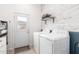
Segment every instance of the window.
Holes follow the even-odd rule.
[[[27,27],[26,29],[27,25],[27,21],[28,21],[26,16],[17,16],[17,22],[18,20],[17,24],[18,22],[18,28],[22,31],[26,31]]]

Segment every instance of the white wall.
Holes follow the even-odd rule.
[[[46,5],[42,5],[42,14],[46,14],[46,13],[54,15],[56,17],[55,21],[57,21],[54,23],[59,24],[63,25],[64,29],[71,31],[74,30],[78,30],[79,32],[79,5],[77,4],[44,4]],[[43,25],[44,27],[44,22]]]
[[[5,4],[1,4],[3,5],[0,5],[0,18],[1,16],[5,16],[9,19],[6,20],[10,20],[12,23],[14,19],[14,17],[13,17],[15,12],[27,14],[29,15],[30,25],[30,31],[29,29],[30,33],[30,45],[33,46],[33,33],[37,31],[40,31],[41,27],[41,19],[40,21],[41,17],[41,6],[39,5],[15,5],[17,4],[13,5],[8,4],[10,5],[6,4],[8,5]],[[9,49],[10,49],[14,48],[11,46],[13,46],[12,44],[13,36],[12,38],[13,33],[12,35],[10,34],[9,35]],[[9,23],[10,28],[9,29],[10,33],[11,33],[15,31],[13,30],[11,25]],[[6,18],[5,17],[5,19],[6,19]]]

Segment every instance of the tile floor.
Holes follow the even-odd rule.
[[[20,48],[16,48],[15,50],[15,54],[35,54],[34,50],[28,47],[22,47]]]

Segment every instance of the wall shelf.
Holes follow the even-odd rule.
[[[47,24],[47,21],[51,19],[52,19],[54,24],[55,20],[56,17],[51,15],[52,14],[44,14],[42,17],[42,21],[45,21],[45,24]]]

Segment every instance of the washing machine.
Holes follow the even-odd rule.
[[[40,34],[40,38],[39,49],[40,47],[39,52],[41,54],[69,54],[69,33],[66,31],[60,30],[56,29],[58,30],[53,30],[52,33],[47,34],[49,33],[45,34],[47,33],[42,33]]]
[[[48,32],[34,32],[34,39],[33,37],[34,41],[34,50],[38,55],[40,52],[40,34],[46,34]]]
[[[34,43],[34,50],[38,55],[40,52],[40,35],[43,34],[48,34],[50,30],[48,27],[46,28],[41,32],[34,32],[34,37],[33,35]]]
[[[41,53],[39,54],[45,53],[46,55],[46,53],[50,54],[51,52],[51,54],[54,53],[54,54],[57,53],[57,54],[60,53],[69,53],[69,41],[70,37],[69,36],[69,32],[65,30],[63,30],[63,25],[55,24],[52,25],[54,26],[50,25],[52,26],[48,25],[45,29],[44,28],[42,32],[34,32],[34,49],[37,54]]]

